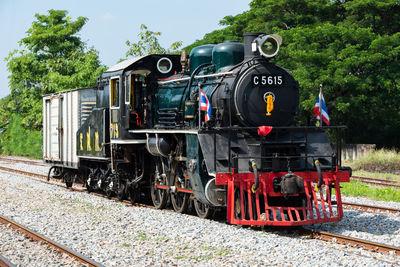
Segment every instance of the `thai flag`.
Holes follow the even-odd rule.
[[[327,110],[327,109],[324,98],[322,92],[322,88],[320,88],[320,91],[318,99],[314,107],[314,116],[319,120],[320,120],[320,116],[322,116],[322,120],[328,125],[330,124],[329,120],[329,116]]]
[[[211,106],[207,97],[203,90],[200,87],[200,110],[202,111],[206,111],[205,118],[205,122],[208,122],[210,120],[211,112]]]

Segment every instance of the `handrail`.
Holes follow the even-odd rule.
[[[312,126],[274,126],[272,130],[307,130],[311,129],[312,130],[333,129],[347,129],[347,126],[343,125],[339,125],[341,126],[320,126],[322,127]],[[258,130],[259,127],[242,127],[236,126],[238,127],[232,126],[234,127],[213,127],[203,128],[202,127],[201,132],[223,131],[229,131],[242,130],[240,131],[247,130]]]
[[[262,160],[269,159],[285,159],[289,161],[296,159],[304,159],[304,163],[301,169],[310,170],[308,162],[309,158],[313,162],[317,159],[325,158],[331,160],[330,169],[334,169],[341,166],[341,158],[340,158],[342,142],[341,137],[341,130],[347,129],[347,126],[342,125],[338,126],[325,126],[321,127],[311,126],[289,126],[285,127],[281,126],[272,128],[276,131],[274,135],[267,135],[265,138],[260,136],[257,140],[261,146],[264,145],[273,144],[274,139],[278,143],[294,145],[301,143],[307,147],[308,141],[308,133],[315,131],[324,131],[330,129],[336,130],[336,148],[331,155],[321,155],[313,154],[309,155],[306,148],[302,155],[286,156],[280,156],[276,155],[268,156],[257,156],[253,155],[249,156],[239,156],[232,153],[231,149],[232,133],[238,131],[246,131],[258,130],[258,127],[215,127],[203,128],[199,130],[198,134],[212,134],[213,138],[214,160],[213,165],[216,172],[217,170],[217,163],[216,150],[218,145],[216,139],[216,134],[223,132],[227,133],[228,149],[228,171],[230,172],[232,166],[235,171],[237,171],[237,167],[238,159],[249,159],[253,158]],[[288,141],[287,139],[279,141],[279,132],[283,131],[288,130],[290,131],[290,137]],[[293,136],[293,132],[303,132],[305,137],[300,140],[296,140]],[[261,162],[261,169],[273,169],[268,167],[264,168],[263,160]],[[294,168],[299,169],[298,167],[289,167]]]

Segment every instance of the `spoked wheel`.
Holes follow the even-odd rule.
[[[162,160],[159,156],[155,161],[155,170],[154,177],[151,178],[151,196],[153,204],[157,209],[164,209],[167,203],[168,196],[166,188],[161,188],[167,186],[167,176],[164,170],[165,170],[164,166],[163,165]]]
[[[49,170],[48,172],[47,181],[51,180],[49,179],[52,178],[58,179],[62,178],[62,168],[56,166],[52,166]],[[53,173],[53,175],[50,174]]]
[[[108,198],[111,198],[114,194],[113,189],[112,191],[112,186],[107,186],[105,190],[105,193]]]
[[[198,217],[203,218],[210,218],[214,215],[215,209],[209,205],[201,202],[196,199],[194,201],[194,205],[196,213],[197,213]]]
[[[92,186],[91,185],[91,177],[92,179],[94,178],[89,175],[88,179],[85,181],[85,183],[88,193],[92,192],[93,190]]]
[[[121,181],[119,180],[115,191],[116,197],[121,201],[125,199],[126,197],[125,191],[126,187],[126,185],[124,181]]]
[[[177,191],[180,189],[188,189],[189,185],[189,181],[186,177],[185,168],[184,163],[176,163],[174,167],[174,176],[173,185],[175,189],[171,192],[170,196],[171,198],[171,202],[175,211],[179,213],[183,213],[187,211],[188,206],[189,202],[189,194],[187,193]]]
[[[65,173],[63,178],[67,187],[68,188],[72,187],[74,179],[74,175],[73,173],[68,171],[68,172]]]
[[[62,177],[62,168],[60,167],[55,167],[54,169],[52,178],[59,179]]]
[[[116,186],[117,180],[116,182],[117,178],[115,173],[113,173],[109,175],[107,181],[107,186],[105,186],[105,192],[107,196],[107,197],[111,198],[114,194],[115,193],[114,190],[116,189],[117,185]]]
[[[85,184],[88,191],[88,193],[93,192],[95,190],[95,186],[97,178],[96,177],[98,174],[98,170],[96,169],[90,169],[90,172],[87,179],[86,178]]]

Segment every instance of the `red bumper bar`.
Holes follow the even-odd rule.
[[[287,173],[259,173],[259,179],[260,183],[259,188],[256,193],[252,193],[251,187],[254,183],[254,173],[220,173],[216,175],[216,185],[228,185],[227,208],[227,218],[231,224],[254,225],[293,226],[338,221],[343,217],[343,213],[339,182],[348,182],[350,179],[350,173],[346,171],[330,172],[323,172],[323,187],[318,191],[315,186],[318,182],[318,172],[295,172],[295,174],[303,178],[304,182],[304,192],[293,196],[296,200],[296,205],[285,205],[278,206],[279,201],[288,203],[281,192],[274,192],[273,183],[274,178],[283,176]],[[337,204],[335,206],[331,200],[331,194],[328,185],[331,185],[332,191],[335,192]]]

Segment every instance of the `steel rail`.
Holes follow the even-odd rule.
[[[67,188],[61,179],[57,179],[51,178],[53,180],[59,183],[52,183],[47,181],[47,176],[45,175],[23,171],[18,170],[0,166],[0,170],[7,171],[7,172],[16,173],[32,177],[37,177],[41,178],[40,181],[41,182],[52,185],[56,186],[76,192],[88,192],[87,190],[88,189],[79,189],[71,187],[72,188]],[[140,203],[133,203],[127,200],[120,201],[117,197],[110,197],[103,194],[101,194],[97,192],[89,192],[89,193],[95,196],[105,198],[123,203],[129,205],[141,207],[145,207],[154,208],[154,206],[152,206]],[[83,186],[83,184],[75,183],[73,184],[78,184]]]
[[[5,167],[0,166],[0,170],[1,170],[13,173],[17,173],[23,175],[32,177],[36,177],[40,178],[43,183],[49,184],[65,188],[65,184],[61,185],[62,184],[57,184],[51,183],[47,181],[47,176],[45,175],[29,172],[23,171]],[[84,190],[73,188],[69,188],[70,190],[75,191],[87,191],[86,189]],[[63,179],[58,179],[52,178],[50,179],[56,182],[61,182],[62,180]],[[74,182],[74,184],[83,186],[83,184],[82,183]],[[42,179],[45,179],[44,182]]]
[[[400,209],[386,207],[361,204],[347,202],[343,202],[341,203],[345,206],[351,207],[360,208],[365,211],[371,210],[374,211],[387,211],[391,213],[396,213],[400,212]],[[18,170],[0,166],[0,170],[17,173],[33,177],[47,178],[47,176],[39,174],[23,171]],[[94,195],[107,198],[116,200],[116,199],[102,195],[98,193],[92,192]],[[43,182],[65,188],[65,185],[56,184],[50,183],[46,181],[43,181]],[[73,191],[87,191],[84,189],[68,188]],[[60,182],[60,180],[58,179],[54,179],[55,181]],[[162,186],[157,186],[164,189],[167,189]]]
[[[335,239],[338,243],[346,243],[350,244],[354,246],[361,246],[367,250],[375,252],[385,252],[394,251],[395,254],[400,255],[400,247],[397,247],[369,241],[331,233],[320,231],[303,228],[300,228],[300,232],[303,234],[307,234],[313,238],[328,241]],[[341,202],[345,205],[356,207],[364,207],[367,209],[371,209],[387,211],[394,212],[399,212],[400,210],[383,207],[377,207],[353,203]],[[122,203],[133,206],[153,208],[155,207],[140,203],[134,203],[134,204],[127,200],[123,200]],[[31,176],[42,176],[43,178],[47,178],[47,176],[25,172],[23,171],[18,171],[19,173]],[[117,201],[118,199],[114,197],[108,197],[104,195],[98,193],[92,192],[92,194],[101,197],[111,199]],[[7,168],[6,167],[7,171],[13,172],[16,170]],[[0,167],[1,170],[5,167]],[[163,211],[168,211],[167,209]]]
[[[9,172],[21,174],[23,175],[36,177],[45,178],[47,179],[47,177],[48,176],[39,174],[23,171],[14,169],[6,167],[0,166],[0,170],[3,170]]]
[[[377,178],[366,177],[358,176],[354,176],[353,174],[352,178],[359,179],[361,179],[369,181],[385,182],[390,183],[398,184],[400,183],[394,180],[385,179]]]
[[[381,252],[386,253],[393,252],[397,255],[400,255],[400,247],[374,242],[362,239],[342,235],[311,229],[302,228],[301,231],[306,234],[311,236],[312,238],[326,241],[330,241],[334,240],[338,243],[344,244],[348,244],[359,247],[360,246],[367,250],[374,252]]]
[[[10,261],[0,254],[0,267],[14,267],[15,265],[10,262]]]
[[[65,253],[76,259],[80,262],[87,264],[90,266],[104,266],[92,260],[75,251],[68,248],[52,240],[37,233],[30,229],[19,224],[12,220],[0,215],[0,222],[4,224],[9,225],[18,230],[22,232],[31,238],[38,241],[44,242],[60,251],[60,252]]]
[[[4,157],[0,157],[0,161],[16,162],[20,162],[21,163],[34,165],[41,166],[47,166],[41,162],[39,162],[32,160],[13,159]]]
[[[376,206],[361,204],[356,203],[344,202],[342,200],[342,205],[345,206],[356,208],[359,208],[365,211],[371,210],[374,211],[387,211],[391,213],[400,213],[400,209],[385,207],[380,206]]]
[[[389,180],[374,178],[363,177],[357,176],[352,176],[351,179],[354,180],[364,182],[370,184],[381,186],[388,187],[400,188],[400,184],[397,181]]]

